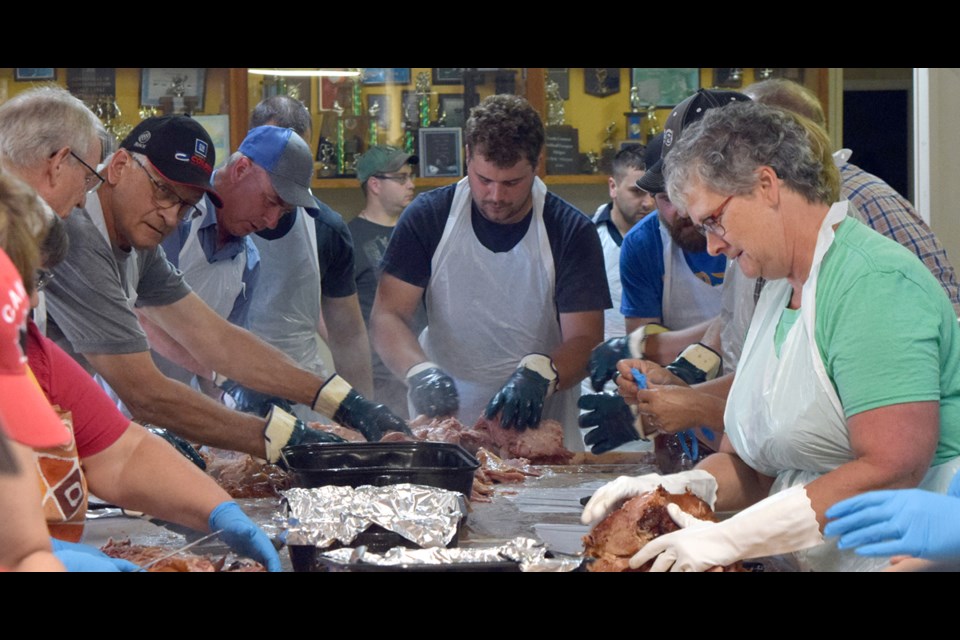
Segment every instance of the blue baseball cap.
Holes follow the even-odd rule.
[[[312,154],[308,145],[293,129],[265,125],[251,129],[239,147],[239,152],[248,157],[267,172],[278,195],[288,204],[304,207],[315,207],[316,203],[310,187],[314,167]]]

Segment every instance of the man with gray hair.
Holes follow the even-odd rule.
[[[151,359],[147,337],[137,317],[147,318],[190,355],[189,369],[210,379],[228,377],[263,392],[308,404],[342,424],[361,431],[370,439],[377,439],[387,430],[405,430],[404,423],[381,407],[371,404],[335,374],[326,379],[297,366],[292,360],[248,332],[227,322],[190,289],[179,272],[167,260],[159,242],[182,221],[192,219],[203,194],[214,208],[224,203],[209,181],[216,156],[209,136],[194,120],[183,116],[165,116],[144,120],[127,137],[104,165],[105,186],[66,222],[72,246],[65,262],[53,269],[56,276],[46,288],[51,319],[62,334],[49,333],[90,370],[97,372],[139,421],[154,424],[201,443],[246,452],[276,462],[286,444],[339,439],[309,428],[281,409],[273,409],[265,423],[262,417],[236,412],[161,373]],[[246,184],[250,200],[274,202],[273,216],[285,209],[290,185],[264,175]],[[245,224],[256,226],[264,219],[252,216]]]
[[[282,217],[274,227],[262,229],[246,237],[260,254],[257,292],[245,291],[249,301],[244,327],[288,355],[302,367],[324,375],[335,370],[361,393],[369,397],[372,391],[369,343],[353,278],[354,258],[351,235],[341,216],[311,194],[305,207],[300,205]],[[290,128],[307,142],[311,134],[311,116],[300,101],[280,94],[258,103],[251,116],[251,132],[266,126]],[[239,409],[264,415],[272,404],[286,402],[238,385],[229,390]],[[304,158],[303,180],[309,186],[313,165],[309,149],[297,143],[296,147]],[[301,404],[294,404],[291,411],[304,420],[329,420]],[[219,215],[230,217],[228,201]],[[229,196],[222,187],[220,192],[227,201]]]
[[[87,195],[98,189],[104,180],[95,169],[101,158],[101,143],[97,133],[103,128],[94,114],[78,99],[60,87],[43,86],[20,93],[0,106],[0,168],[27,182],[60,217],[67,217],[73,208],[83,206]]]

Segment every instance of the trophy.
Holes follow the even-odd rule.
[[[587,163],[587,172],[591,174],[595,174],[599,173],[599,162],[600,156],[595,152],[590,151],[585,154]]]
[[[564,102],[560,94],[560,89],[559,85],[555,80],[548,78],[546,81],[547,122],[547,126],[562,126],[565,122],[565,117]]]
[[[649,143],[651,139],[660,133],[661,129],[656,114],[656,106],[651,106],[647,109],[647,113],[643,123],[643,141],[645,145]]]
[[[626,119],[626,136],[628,140],[640,140],[642,137],[642,130],[641,121],[643,117],[642,110],[641,100],[638,87],[631,87],[629,96],[631,111],[623,113]]]
[[[429,111],[430,94],[429,75],[427,72],[420,72],[417,77],[416,88],[416,94],[418,97],[418,102],[420,127],[426,127],[430,126]]]
[[[378,101],[370,106],[368,110],[369,118],[369,145],[374,146],[378,144],[378,116],[381,106]]]
[[[335,174],[334,164],[336,160],[336,149],[334,144],[327,139],[323,138],[320,143],[319,150],[320,167],[319,172],[320,177],[329,178]]]
[[[337,120],[336,133],[337,137],[336,148],[336,166],[338,175],[343,175],[345,168],[345,154],[344,143],[345,143],[343,114],[344,110],[340,105],[338,101],[334,101],[332,109],[337,115]]]
[[[613,167],[613,160],[616,153],[616,147],[613,140],[617,129],[615,122],[610,122],[606,128],[606,134],[601,149],[598,168],[601,171],[608,174],[612,173]]]

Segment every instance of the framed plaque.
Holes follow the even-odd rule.
[[[285,88],[284,95],[299,101],[309,110],[311,109],[311,78],[307,77],[287,77],[284,82]],[[264,78],[262,97],[265,99],[278,95],[281,91],[281,84],[273,80],[268,80]]]
[[[697,91],[700,87],[699,68],[633,68],[631,76],[632,80],[632,86],[637,88],[640,105],[668,108],[673,107]]]
[[[463,84],[464,68],[432,68],[432,84],[437,85],[450,84],[454,85]]]
[[[67,68],[67,88],[70,93],[92,105],[108,96],[112,97],[116,95],[115,68]]]
[[[620,90],[620,68],[584,68],[584,91],[586,94],[598,97],[604,97],[618,93]]]
[[[367,94],[367,112],[369,116],[369,111],[374,105],[378,105],[377,114],[377,125],[381,130],[389,129],[391,123],[390,110],[390,96],[386,94]]]
[[[462,132],[460,128],[448,127],[436,127],[434,128],[420,128],[419,133],[419,165],[421,177],[462,177],[463,157]]]
[[[145,106],[160,106],[162,98],[172,100],[174,112],[183,112],[186,107],[185,99],[195,100],[195,110],[204,111],[205,77],[206,68],[142,68],[141,73],[141,90],[140,105]]]
[[[365,85],[382,85],[389,84],[408,85],[411,81],[411,68],[365,68],[363,71],[362,83]]]
[[[51,81],[56,79],[56,68],[14,68],[14,77],[15,81]]]
[[[574,174],[580,173],[580,158],[579,153],[578,130],[569,125],[546,126],[545,148],[546,152],[547,174],[551,175]]]
[[[446,115],[445,126],[450,127],[464,127],[467,115],[464,110],[464,98],[463,94],[438,94],[439,111]]]

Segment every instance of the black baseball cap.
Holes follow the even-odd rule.
[[[180,115],[168,115],[147,118],[137,125],[120,144],[120,148],[145,155],[156,170],[169,182],[203,189],[217,208],[223,207],[223,202],[211,185],[210,180],[216,161],[214,145],[207,131],[191,117]]]
[[[706,110],[723,106],[732,102],[742,102],[752,100],[747,96],[739,92],[711,89],[701,89],[677,105],[667,118],[662,135],[662,148],[660,154],[660,160],[648,168],[647,172],[637,181],[637,186],[650,193],[659,193],[665,191],[665,184],[663,176],[663,160],[682,135],[683,129],[691,124],[700,120]]]

